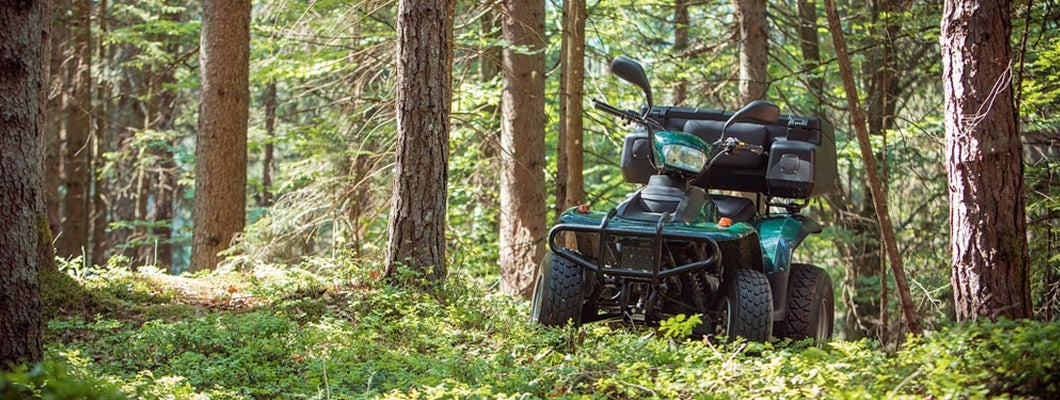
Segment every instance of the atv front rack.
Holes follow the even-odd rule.
[[[721,254],[717,242],[712,238],[694,230],[676,226],[666,227],[672,218],[672,214],[664,211],[653,228],[648,223],[640,224],[625,223],[618,226],[611,226],[612,221],[618,210],[613,208],[601,221],[599,226],[571,223],[556,224],[551,230],[548,237],[548,245],[553,253],[593,272],[632,278],[649,279],[653,282],[668,277],[693,271],[698,269],[717,265],[721,263]],[[645,269],[624,268],[620,266],[607,266],[604,253],[608,247],[608,240],[613,237],[651,239],[649,268]],[[662,269],[662,252],[664,241],[678,241],[708,244],[709,253],[706,259]],[[576,252],[556,244],[556,237],[563,232],[580,233],[599,233],[598,253],[595,262]]]

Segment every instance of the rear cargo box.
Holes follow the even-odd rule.
[[[737,122],[726,131],[726,136],[735,137],[745,142],[763,146],[768,154],[758,155],[745,152],[735,156],[723,156],[712,168],[709,174],[694,183],[703,188],[763,193],[769,196],[802,199],[823,194],[833,189],[837,174],[834,130],[831,124],[819,118],[781,115],[776,123],[752,122]],[[694,134],[711,144],[719,139],[723,124],[733,113],[713,110],[671,107],[654,107],[649,115],[670,130],[680,130]],[[647,132],[635,131],[626,136],[620,167],[626,181],[645,184],[656,170],[651,166]]]

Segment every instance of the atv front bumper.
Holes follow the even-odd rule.
[[[652,281],[705,268],[714,268],[721,265],[722,255],[717,241],[737,240],[755,232],[748,224],[740,223],[725,228],[713,223],[672,223],[670,213],[665,213],[655,222],[629,220],[615,217],[617,211],[613,209],[606,214],[598,211],[580,212],[570,209],[561,216],[560,223],[553,227],[548,236],[549,247],[553,253],[595,273]],[[706,257],[692,262],[664,267],[664,256],[664,245],[679,242],[705,245]],[[568,232],[576,236],[580,248],[587,241],[595,242],[592,250],[581,248],[578,252],[557,243],[557,237]]]

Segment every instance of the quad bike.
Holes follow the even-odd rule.
[[[778,106],[765,101],[754,101],[734,113],[690,108],[652,106],[651,85],[639,62],[620,56],[611,63],[612,74],[641,88],[648,103],[642,112],[618,109],[594,99],[595,107],[637,126],[626,136],[620,165],[626,182],[645,184],[608,212],[576,207],[565,211],[548,235],[549,252],[541,263],[532,304],[532,319],[548,327],[617,318],[637,323],[653,324],[679,314],[700,316],[702,324],[692,330],[696,334],[765,341],[772,336],[826,340],[833,334],[834,296],[830,276],[814,265],[792,263],[792,253],[809,234],[821,232],[820,224],[800,212],[809,198],[830,191],[836,179],[836,156],[833,126],[818,118],[780,115]],[[756,193],[755,199],[707,193],[711,189]],[[777,213],[759,213],[760,209],[784,210]]]

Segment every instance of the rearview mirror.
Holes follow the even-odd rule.
[[[610,66],[611,72],[618,77],[641,88],[646,97],[649,109],[653,105],[651,88],[650,83],[641,65],[636,61],[624,56],[618,56],[612,62]]]
[[[728,128],[736,122],[740,120],[753,119],[761,122],[770,123],[776,123],[779,118],[779,107],[771,102],[763,100],[754,100],[746,105],[742,108],[734,113],[725,123],[724,128]]]

